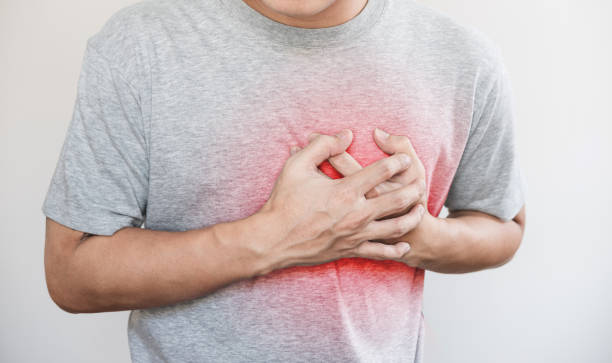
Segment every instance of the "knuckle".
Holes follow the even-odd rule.
[[[319,135],[319,136],[323,142],[329,143],[333,142],[337,140],[337,138],[329,135],[323,134],[324,135]]]
[[[320,134],[316,132],[313,132],[309,134],[307,138],[310,141],[314,140],[316,137],[320,136]]]
[[[412,145],[411,144],[410,140],[407,136],[401,135],[399,135],[396,141],[398,145],[399,146],[404,150],[410,149]]]
[[[355,233],[354,233],[346,238],[348,246],[352,249],[356,248],[361,244],[366,241],[367,241],[366,235],[366,231],[362,231]]]
[[[397,194],[396,199],[397,197],[396,202],[397,206],[403,209],[407,207],[413,203],[417,199],[417,195],[416,194],[412,188],[403,188]]]
[[[422,180],[418,182],[416,189],[416,196],[417,198],[421,198],[425,197],[427,189],[426,184],[423,180]]]
[[[332,140],[331,141],[331,136],[323,134],[317,134],[312,140],[313,143],[318,144],[329,144]]]
[[[405,187],[409,189],[411,194],[414,198],[418,198],[423,192],[423,189],[420,182],[418,181],[417,181],[405,186]]]
[[[403,209],[404,208],[411,203],[412,199],[412,195],[408,193],[404,190],[399,191],[401,192],[396,193],[393,197],[393,205],[399,209]]]
[[[418,213],[417,212],[415,216],[407,216],[407,217],[403,223],[404,233],[405,234],[409,232],[415,228],[418,224],[421,218],[420,214]]]
[[[360,227],[363,226],[367,225],[371,219],[371,213],[365,208],[359,211],[360,212],[355,213],[356,215],[357,222]]]
[[[400,237],[406,234],[412,229],[413,225],[413,221],[407,218],[402,218],[398,223],[398,233],[400,233]]]
[[[398,249],[393,246],[389,246],[389,248],[385,249],[381,254],[384,259],[395,259],[400,257],[400,254],[398,253]]]
[[[391,135],[389,139],[390,142],[392,146],[396,151],[400,151],[404,150],[404,146],[407,139],[407,137],[403,135]]]
[[[425,180],[421,179],[420,180],[419,185],[419,189],[422,196],[426,191],[426,184]]]
[[[381,173],[385,179],[389,179],[390,178],[395,174],[398,163],[397,159],[392,158],[388,158],[382,163],[381,164]]]
[[[411,231],[416,226],[417,222],[416,218],[412,218],[408,217],[409,218],[403,218],[403,219],[400,224],[400,227],[402,231],[402,236]]]
[[[393,230],[390,235],[391,238],[399,238],[405,234],[406,234],[407,226],[406,228],[405,222],[399,221],[397,222],[396,222]]]

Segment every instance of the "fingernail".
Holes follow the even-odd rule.
[[[389,134],[382,130],[378,128],[375,128],[375,132],[380,139],[387,139],[389,136]]]
[[[336,134],[337,137],[341,139],[347,139],[349,134],[347,129],[345,129]]]
[[[419,214],[422,215],[423,215],[425,211],[425,208],[421,203],[418,208],[419,210]]]

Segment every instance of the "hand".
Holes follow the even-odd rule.
[[[367,198],[372,198],[412,183],[420,183],[423,190],[422,198],[418,202],[427,208],[428,196],[426,181],[426,174],[424,166],[415,151],[408,137],[397,135],[390,135],[382,130],[375,128],[373,136],[374,140],[381,150],[388,154],[403,153],[409,154],[412,165],[407,169],[395,175],[388,180],[376,186],[365,194]],[[328,161],[338,172],[344,176],[351,175],[363,168],[351,155],[346,152],[342,152],[341,154],[330,157]],[[309,143],[320,133],[311,133],[308,138]],[[292,153],[300,149],[298,146],[291,149]],[[400,215],[408,211],[403,211]]]
[[[302,149],[296,151],[289,157],[276,181],[268,200],[258,213],[269,217],[272,237],[267,245],[259,246],[261,255],[270,255],[269,270],[298,265],[315,265],[346,257],[357,257],[400,260],[409,247],[406,243],[388,244],[373,242],[369,240],[391,238],[403,235],[419,223],[422,217],[417,208],[399,217],[379,220],[384,217],[403,211],[421,197],[416,186],[409,185],[390,190],[378,196],[366,198],[365,194],[376,186],[408,168],[409,164],[405,153],[398,153],[375,162],[341,179],[333,179],[319,171],[318,164],[345,151],[352,141],[352,133],[347,129],[335,136],[317,135]]]
[[[388,180],[374,187],[366,193],[366,198],[373,198],[412,184],[417,185],[421,193],[419,200],[401,212],[383,218],[394,218],[409,212],[418,205],[428,206],[428,196],[425,169],[414,149],[408,137],[399,135],[391,135],[377,128],[374,132],[374,141],[385,153],[393,155],[400,153],[405,153],[411,157],[411,166]],[[432,229],[437,227],[437,218],[432,216],[425,207],[425,212],[421,222],[408,232],[398,237],[383,239],[374,239],[373,242],[380,242],[390,244],[401,242],[406,242],[411,245],[412,251],[404,256],[402,262],[406,262],[412,266],[418,266],[420,261],[431,254],[430,247],[426,245],[427,237]],[[340,174],[346,177],[360,171],[363,167],[346,151],[328,158],[330,163]],[[309,142],[320,134],[314,133],[309,136]],[[294,148],[292,153],[300,149]]]

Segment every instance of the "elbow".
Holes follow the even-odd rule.
[[[524,234],[524,225],[515,220],[508,222],[513,223],[517,225],[516,231],[513,238],[508,242],[508,246],[500,262],[494,265],[494,267],[500,267],[508,263],[513,260],[522,243],[523,238]]]
[[[52,274],[48,272],[46,275],[47,290],[51,299],[59,308],[68,313],[74,314],[96,312],[93,306],[91,306],[90,301],[96,301],[92,297],[94,293],[91,288],[84,288],[71,280],[66,278]]]
[[[496,265],[493,267],[500,267],[507,264],[508,263],[513,260],[520,246],[522,238],[520,238],[514,240],[509,248],[507,253],[504,255],[502,261],[500,262]]]
[[[526,224],[526,209],[524,205],[519,212],[510,222],[514,224],[516,233],[510,247],[510,251],[504,264],[510,262],[514,257],[521,245],[524,237],[525,228]]]
[[[84,312],[79,309],[68,304],[62,303],[64,302],[60,299],[54,298],[52,294],[51,298],[59,308],[68,313],[74,314],[78,314]]]
[[[72,314],[91,312],[92,308],[96,307],[99,290],[99,278],[91,274],[92,268],[91,264],[81,258],[77,258],[76,250],[83,241],[83,233],[75,231],[58,223],[47,217],[44,254],[44,271],[47,290],[52,301],[61,309]]]
[[[61,309],[66,312],[73,314],[83,313],[83,308],[79,304],[75,303],[74,298],[69,297],[69,289],[61,286],[57,286],[60,284],[50,282],[50,278],[47,278],[47,286],[49,295],[52,301]]]

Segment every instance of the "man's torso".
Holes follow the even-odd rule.
[[[115,19],[132,23],[145,54],[138,58],[148,66],[140,70],[141,100],[149,157],[149,189],[145,227],[158,230],[188,230],[246,217],[256,212],[266,201],[293,143],[304,145],[309,132],[334,133],[350,127],[355,137],[348,151],[363,167],[385,156],[371,138],[374,127],[409,137],[426,170],[430,214],[436,216],[440,213],[467,138],[473,111],[475,82],[482,71],[480,41],[463,28],[410,1],[370,0],[369,26],[360,30],[358,38],[329,47],[320,47],[297,40],[295,44],[287,44],[231,19],[231,12],[241,8],[235,0],[215,1],[145,1],[127,9]],[[422,299],[424,272],[395,261],[343,259],[316,266],[297,266],[233,284],[204,297],[165,307],[132,311],[129,322],[130,347],[133,361],[409,361],[421,361],[423,330]],[[110,26],[98,36],[100,47],[105,48],[104,36],[114,32]],[[118,39],[137,35],[124,33]]]

